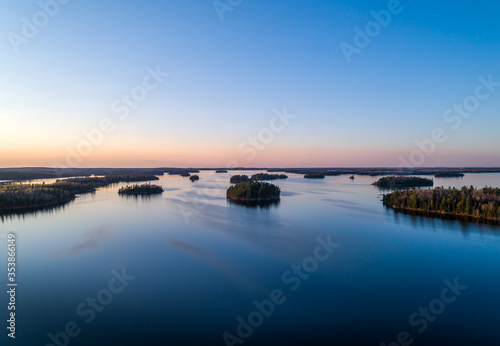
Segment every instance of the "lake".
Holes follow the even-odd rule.
[[[117,195],[118,189],[127,184],[117,184],[80,197],[63,208],[21,216],[4,217],[0,223],[2,254],[0,276],[7,278],[6,238],[9,233],[15,232],[17,249],[16,342],[2,334],[2,345],[268,345],[500,345],[500,226],[407,215],[385,208],[380,200],[382,191],[370,184],[379,178],[359,175],[353,182],[345,175],[316,180],[289,173],[289,179],[273,181],[282,189],[281,203],[263,208],[237,205],[226,200],[225,191],[233,174],[252,174],[257,172],[232,172],[224,175],[202,170],[199,182],[192,183],[188,178],[164,175],[157,184],[164,186],[164,195],[138,198]],[[462,178],[435,178],[435,186],[500,186],[500,174],[467,174]],[[3,322],[8,319],[8,297],[5,292],[0,298],[0,315]]]

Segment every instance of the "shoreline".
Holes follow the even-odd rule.
[[[45,209],[54,208],[58,207],[63,206],[73,201],[78,197],[76,196],[73,197],[63,202],[57,203],[53,203],[45,205],[23,206],[18,207],[0,208],[0,214],[11,213],[18,211],[32,211]]]
[[[268,202],[280,200],[280,197],[262,198],[246,199],[248,198],[238,198],[228,197],[226,198],[233,201],[244,202]]]
[[[414,213],[420,216],[451,219],[451,220],[472,222],[479,223],[491,223],[500,224],[500,218],[492,218],[478,217],[470,215],[464,214],[459,214],[451,212],[431,211],[425,211],[420,209],[397,207],[383,201],[384,206],[399,212],[405,212],[408,214]]]

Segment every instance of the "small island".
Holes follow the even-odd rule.
[[[381,188],[389,188],[387,189],[401,188],[422,187],[433,186],[434,182],[432,179],[416,177],[412,176],[408,177],[400,176],[392,176],[388,177],[384,177],[380,179],[372,184]]]
[[[114,174],[101,177],[86,177],[59,179],[55,182],[51,184],[28,184],[12,183],[0,184],[0,214],[21,213],[51,208],[61,206],[68,203],[76,198],[78,194],[93,193],[99,188],[122,182],[159,180],[158,176],[143,174]]]
[[[429,189],[415,189],[399,191],[383,195],[383,201],[385,205],[393,209],[414,212],[427,216],[444,216],[481,221],[489,221],[500,222],[500,188],[495,188],[487,187],[477,190],[472,186],[459,189],[454,188],[448,189],[441,188]]]
[[[198,175],[194,175],[189,177],[190,181],[194,182],[199,180],[200,179]]]
[[[284,174],[272,174],[262,173],[258,173],[253,175],[252,175],[250,179],[254,181],[262,181],[271,180],[288,179],[288,176]]]
[[[236,183],[249,182],[250,180],[250,178],[246,175],[235,175],[230,178],[230,183]]]
[[[458,172],[439,172],[434,174],[434,177],[439,178],[457,177],[464,177],[465,175],[464,173]]]
[[[280,199],[280,195],[281,191],[279,187],[270,183],[250,181],[251,182],[247,182],[239,183],[228,188],[227,193],[227,198],[235,201],[246,202],[258,202],[275,201]]]
[[[318,173],[309,173],[304,175],[304,178],[313,179],[323,179],[325,178],[325,174],[321,172],[316,172]]]
[[[152,185],[148,183],[148,184],[126,186],[119,189],[118,193],[124,195],[143,195],[160,194],[164,191],[162,187],[157,185]]]
[[[228,171],[226,170],[220,169],[222,170],[216,170],[215,173],[228,173]]]

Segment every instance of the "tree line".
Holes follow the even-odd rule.
[[[261,181],[270,180],[287,179],[288,177],[289,176],[282,174],[274,174],[262,173],[259,173],[255,174],[250,177],[247,175],[235,175],[230,178],[230,182],[233,183],[237,183],[253,181]]]
[[[249,201],[254,200],[266,200],[279,199],[281,191],[279,187],[273,184],[262,182],[249,181],[249,182],[239,183],[235,185],[229,187],[227,191],[227,198],[238,200],[245,200]]]
[[[482,189],[476,189],[472,186],[459,189],[455,188],[416,189],[397,191],[383,196],[383,202],[391,207],[396,208],[435,213],[446,213],[463,216],[467,216],[479,219],[500,219],[500,188],[496,188],[486,187]]]

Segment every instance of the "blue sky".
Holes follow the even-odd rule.
[[[85,138],[82,132],[97,128],[103,118],[113,119],[115,128],[77,162],[82,166],[223,166],[232,160],[246,166],[398,166],[400,157],[407,157],[419,147],[414,142],[430,137],[434,128],[442,128],[449,137],[421,162],[420,166],[500,166],[499,135],[500,88],[494,92],[455,130],[443,120],[443,113],[475,92],[480,75],[500,82],[498,4],[491,2],[482,4],[466,2],[400,1],[400,13],[393,14],[389,23],[348,63],[340,48],[342,42],[353,44],[356,26],[362,29],[373,19],[370,11],[388,10],[388,1],[244,1],[225,13],[222,22],[211,1],[69,1],[31,38],[19,45],[17,54],[11,42],[12,33],[22,36],[23,16],[33,23],[35,14],[44,10],[38,1],[2,1],[0,17],[0,61],[2,68],[0,83],[0,112],[4,126],[0,130],[0,166],[50,165],[55,162],[64,163],[71,148],[76,149]],[[157,67],[170,74],[122,121],[110,108],[113,101],[142,83],[148,67]],[[284,108],[297,116],[250,160],[238,148],[269,125],[274,110]]]

